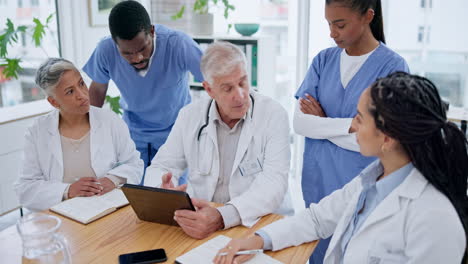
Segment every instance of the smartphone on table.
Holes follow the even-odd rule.
[[[145,251],[131,253],[123,254],[119,256],[119,263],[122,264],[143,264],[158,263],[163,262],[167,260],[167,257],[164,249],[160,248],[162,249],[157,249]]]

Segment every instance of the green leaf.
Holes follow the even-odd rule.
[[[182,18],[183,15],[185,11],[185,5],[183,5],[177,13],[171,16],[172,21],[173,20],[176,20]]]
[[[120,98],[120,96],[112,97],[108,95],[106,95],[105,100],[106,98],[106,102],[108,102],[111,108],[111,110],[120,115],[122,114],[119,102]]]
[[[229,0],[222,0],[223,3],[225,8],[224,11],[224,15],[225,19],[227,19],[229,15],[229,10],[235,10],[235,7],[233,5],[229,4]]]
[[[18,39],[18,35],[17,34],[18,30],[16,30],[14,25],[10,19],[7,19],[6,28],[5,30],[4,28],[4,34],[0,35],[0,58],[4,58],[6,57],[8,53],[7,47],[10,43],[10,45],[14,42],[16,43]],[[23,30],[24,25],[18,28],[20,31]]]
[[[2,64],[0,64],[0,67],[4,67],[3,72],[3,73],[6,78],[10,78],[12,77],[16,79],[18,79],[18,72],[22,69],[20,65],[21,59],[17,58],[12,59],[10,58],[5,58],[6,63]]]
[[[6,44],[7,46],[7,44],[5,40],[5,34],[1,35],[0,36],[0,58],[4,58],[7,54]]]
[[[33,29],[33,36],[34,43],[36,47],[40,46],[42,38],[44,37],[45,33],[45,27],[39,19],[35,18],[34,17],[33,21],[35,24],[35,25]]]
[[[14,25],[12,21],[8,18],[7,21],[7,31],[13,32],[14,30]]]
[[[209,0],[197,0],[194,2],[193,11],[196,13],[200,14],[204,14],[208,13],[209,8],[208,4]]]
[[[18,32],[26,32],[27,28],[27,26],[19,26],[17,29]]]
[[[49,24],[50,23],[52,18],[53,18],[54,14],[55,13],[53,13],[49,15],[46,20],[46,24]]]

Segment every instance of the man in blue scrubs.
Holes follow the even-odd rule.
[[[134,141],[143,161],[147,167],[159,148],[165,141],[177,117],[179,110],[191,101],[188,83],[188,70],[200,81],[204,80],[200,71],[200,59],[203,53],[192,38],[181,32],[173,30],[161,25],[152,25],[148,14],[144,7],[136,1],[123,1],[116,5],[111,11],[109,18],[109,25],[111,36],[101,40],[83,69],[92,80],[89,90],[91,104],[99,107],[103,106],[110,79],[114,82],[120,91],[121,95],[120,105],[123,110],[123,118],[129,127],[131,136]]]

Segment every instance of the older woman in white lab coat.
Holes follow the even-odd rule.
[[[57,58],[51,58],[41,65],[36,76],[36,84],[45,90],[49,103],[57,109],[50,113],[37,119],[33,125],[26,131],[23,164],[19,178],[15,183],[15,187],[21,206],[33,210],[44,210],[64,200],[78,196],[86,196],[101,195],[110,191],[120,184],[128,182],[136,184],[140,182],[143,171],[143,164],[133,142],[130,137],[127,126],[117,115],[109,111],[94,107],[90,107],[88,89],[79,72],[72,63],[66,60]]]
[[[446,110],[434,85],[428,79],[404,73],[395,73],[376,82],[362,94],[358,106],[358,114],[353,123],[361,153],[366,156],[376,156],[380,158],[364,170],[351,182],[297,215],[274,223],[262,229],[250,238],[231,241],[221,252],[228,252],[228,256],[217,256],[214,263],[242,263],[253,255],[234,255],[239,250],[264,248],[275,250],[333,236],[323,263],[461,263],[465,264],[468,222],[468,200],[466,195],[468,168],[467,144],[463,134],[456,125],[447,121]]]

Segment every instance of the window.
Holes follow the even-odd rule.
[[[426,8],[426,7],[431,9],[433,6],[433,0],[421,0],[420,5],[421,8]]]
[[[21,45],[24,47],[26,47],[27,44],[26,39],[26,34],[25,32],[21,32],[20,34],[21,38]]]
[[[462,87],[463,89],[462,80],[462,76],[458,73],[449,73],[451,72],[446,73],[438,71],[440,72],[426,72],[426,77],[430,79],[435,83],[439,90],[439,92],[442,98],[454,105],[459,105],[457,106],[463,105],[463,99],[462,92],[463,94]]]
[[[409,5],[407,0],[382,0],[384,21],[388,46],[404,57],[408,63],[412,73],[422,75],[432,80],[438,88],[442,97],[452,105],[468,107],[468,36],[461,34],[453,25],[459,24],[468,11],[468,0],[446,0],[443,6],[437,6],[430,0],[425,0],[425,9]],[[407,8],[402,14],[401,7],[405,4]],[[421,25],[418,27],[408,27],[408,25]]]
[[[46,57],[58,57],[59,53],[57,27],[55,16],[45,31],[46,32],[41,47],[35,47],[31,37],[31,32],[22,33],[18,34],[18,42],[8,47],[8,57],[11,58],[19,57],[22,61],[20,65],[23,69],[18,75],[18,79],[12,78],[6,78],[3,74],[3,69],[0,69],[0,107],[6,107],[45,98],[44,93],[35,85],[34,80],[36,70]],[[16,28],[21,25],[33,27],[33,18],[37,18],[44,23],[49,15],[56,12],[55,1],[41,1],[41,8],[30,8],[24,5],[39,6],[39,0],[19,0],[11,2],[7,7],[0,8],[0,34],[3,34],[7,19],[11,20]],[[0,0],[2,4],[6,0]],[[2,64],[3,62],[0,58]]]
[[[419,43],[422,43],[424,40],[424,26],[419,26],[418,29],[417,39]]]
[[[431,34],[431,27],[430,25],[426,27],[426,30],[425,34],[426,32],[425,39],[426,43],[429,43],[430,42]]]

